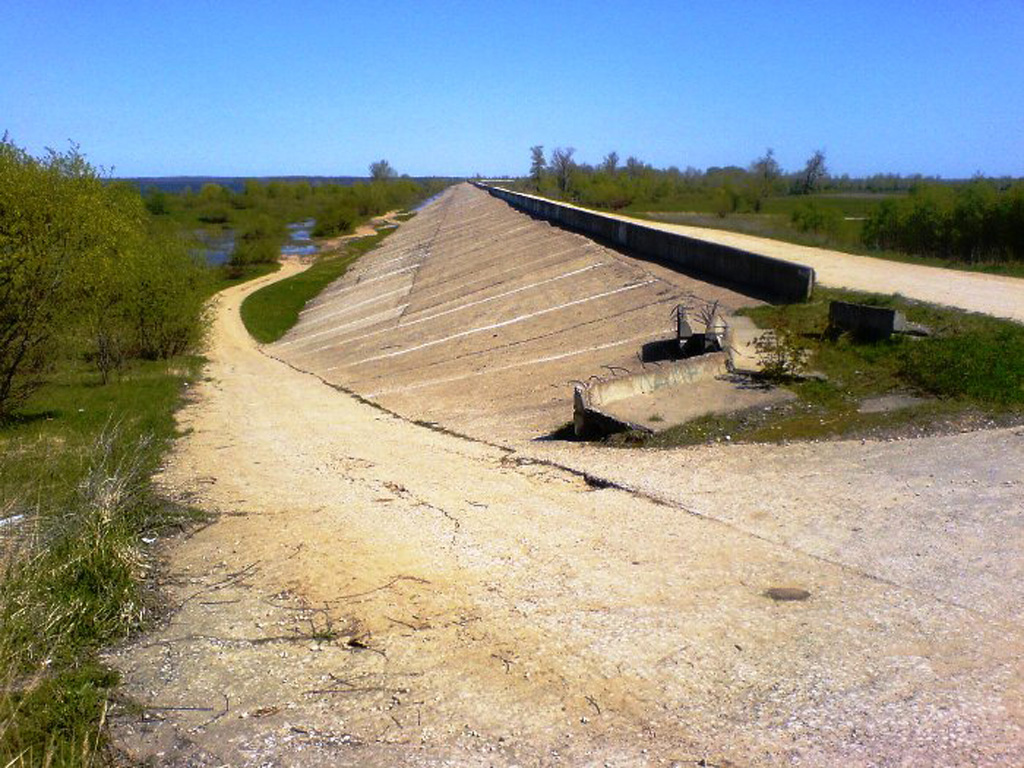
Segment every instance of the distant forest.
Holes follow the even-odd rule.
[[[540,144],[530,149],[530,173],[514,182],[516,188],[592,208],[629,212],[660,220],[732,230],[809,244],[837,247],[849,250],[910,255],[976,265],[1024,262],[1024,179],[1011,177],[950,180],[920,175],[877,174],[861,178],[829,173],[824,150],[814,151],[801,169],[787,171],[780,167],[771,148],[745,166],[657,169],[633,156],[621,162],[617,152],[610,152],[596,165],[576,162],[574,148],[556,148],[546,155]]]
[[[189,190],[197,192],[208,184],[215,184],[236,193],[244,192],[246,182],[253,181],[264,185],[274,182],[289,184],[306,183],[312,186],[336,185],[349,186],[359,183],[368,183],[373,179],[369,176],[308,176],[296,175],[290,176],[239,177],[193,176],[147,177],[121,177],[116,180],[132,184],[143,192],[151,188],[164,192],[176,194]],[[435,180],[431,177],[404,177],[418,183],[425,183]]]

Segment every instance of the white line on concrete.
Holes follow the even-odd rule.
[[[602,266],[606,266],[608,262],[596,263],[550,278],[485,298],[474,301],[427,316],[415,319],[408,322],[369,332],[365,334],[347,339],[333,342],[330,346],[338,346],[358,341],[380,333],[400,330],[483,304],[498,300],[528,290],[582,273]],[[332,328],[309,335],[290,343],[301,343],[305,340],[340,331],[340,328]]]
[[[442,379],[437,379],[416,384],[380,390],[365,394],[369,399],[397,392],[403,392],[438,385],[452,383],[470,378],[486,375],[549,362],[615,347],[651,338],[653,332],[649,332],[634,337],[591,347],[529,360]],[[666,330],[675,330],[674,326]]]
[[[404,287],[373,296],[369,298],[353,304],[347,305],[343,308],[316,318],[310,319],[303,318],[304,326],[317,325],[331,318],[346,314],[366,305],[376,303],[393,296],[397,294],[408,293],[411,286],[404,286]]]
[[[494,272],[486,272],[483,277],[453,286],[449,281],[439,282],[443,289],[432,294],[430,292],[433,288],[429,286],[416,295],[420,301],[428,301],[433,300],[448,293],[454,293],[465,295],[468,286],[487,281],[508,273],[521,273],[528,269],[538,269],[541,264],[548,266],[545,262],[557,261],[562,256],[578,252],[578,248],[571,248],[547,254],[542,257],[528,261],[520,261],[502,270]],[[511,251],[507,256],[514,256],[517,251]],[[469,291],[473,293],[478,291]]]
[[[402,273],[415,269],[419,266],[414,264],[413,266],[407,267],[376,277],[368,279],[349,285],[335,293],[330,294],[331,298],[335,297],[341,293],[359,288],[371,283]],[[324,302],[323,304],[310,308],[310,312],[323,308],[328,302]]]
[[[350,363],[328,367],[327,371],[335,370],[340,368],[351,367],[378,360],[392,358],[481,332],[492,330],[521,322],[543,315],[602,298],[638,288],[657,282],[652,279],[569,302],[552,307],[518,316],[493,324],[468,330],[439,339],[423,343],[407,349],[380,355]]]
[[[354,330],[399,316],[409,304],[402,304],[375,314],[356,319],[339,327],[320,332],[318,335],[344,329]],[[295,354],[307,356],[334,346],[332,343],[311,350],[299,351]],[[306,341],[307,337],[278,343],[275,347],[279,348]]]

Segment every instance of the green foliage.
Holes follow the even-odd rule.
[[[822,206],[814,202],[806,202],[794,209],[790,215],[790,221],[794,228],[801,232],[810,232],[824,235],[830,238],[838,237],[842,224],[842,216],[835,209]]]
[[[921,184],[914,187],[907,197],[885,200],[869,218],[864,227],[863,240],[870,247],[899,250],[908,253],[949,258],[972,263],[988,260],[1024,260],[1024,183],[1018,183],[1000,192],[991,181],[977,180],[965,186],[955,187],[933,184]]]
[[[48,765],[69,766],[98,764],[104,735],[97,728],[111,690],[119,681],[116,673],[93,662],[88,662],[80,666],[65,669],[24,692],[0,698],[0,724],[5,726],[0,743],[0,760],[4,760],[4,765]]]
[[[789,381],[804,372],[811,352],[793,332],[781,325],[763,333],[754,340],[754,347],[762,367],[762,375],[770,381],[777,382]]]
[[[1005,407],[1024,406],[1024,331],[1011,328],[1000,328],[985,336],[970,334],[924,339],[901,350],[898,369],[901,377],[921,391],[943,398],[965,398],[979,403]]]
[[[232,267],[239,268],[256,264],[276,262],[280,256],[281,249],[287,238],[286,223],[267,215],[248,220],[245,226],[236,232],[235,247],[229,262]]]
[[[784,327],[813,349],[809,366],[826,374],[829,380],[827,387],[857,397],[884,393],[894,389],[908,389],[924,395],[962,400],[993,409],[1024,405],[1024,326],[1008,321],[909,301],[896,297],[817,288],[811,301],[795,305],[757,307],[744,312],[762,326]],[[828,323],[828,306],[832,299],[899,309],[911,321],[933,328],[934,335],[921,339],[899,336],[876,342],[853,340],[847,334],[832,339],[825,333]]]
[[[164,357],[180,353],[197,342],[201,333],[205,269],[190,257],[184,242],[155,224],[139,193],[129,185],[104,182],[76,148],[34,159],[5,138],[0,144],[0,418],[10,417],[20,402],[42,381],[44,372],[54,366],[62,349],[86,354],[105,376],[129,359]]]

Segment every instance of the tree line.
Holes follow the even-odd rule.
[[[288,236],[287,225],[292,222],[314,219],[313,237],[331,237],[349,233],[362,222],[393,209],[403,209],[443,188],[446,182],[439,180],[416,181],[406,176],[400,177],[388,161],[383,159],[370,164],[370,182],[347,185],[334,183],[312,185],[307,181],[247,180],[238,192],[218,183],[206,183],[196,192],[188,188],[175,195],[152,187],[145,191],[146,206],[154,216],[169,218],[186,230],[208,229],[233,230],[235,245],[228,264],[229,270],[236,275],[253,266],[275,262]]]
[[[833,237],[842,227],[844,219],[841,205],[826,205],[823,196],[856,193],[878,194],[865,213],[858,240],[865,247],[966,261],[1024,260],[1024,180],[1009,178],[950,181],[919,175],[878,174],[860,179],[829,174],[825,150],[815,150],[799,170],[783,171],[770,147],[746,166],[657,169],[632,155],[624,161],[612,150],[597,164],[578,163],[573,147],[556,147],[546,157],[543,145],[530,147],[530,173],[516,183],[518,188],[600,209],[644,211],[705,211],[724,218],[732,214],[757,214],[782,208],[777,202],[792,197],[794,204],[785,206],[793,229]]]
[[[421,182],[398,177],[386,160],[371,164],[371,182],[351,185],[247,181],[239,192],[215,183],[174,195],[151,187],[141,194],[135,185],[109,178],[89,163],[77,146],[36,157],[16,145],[6,133],[0,141],[0,419],[8,418],[63,360],[80,359],[95,367],[104,380],[136,359],[166,359],[195,349],[204,331],[204,304],[218,276],[198,254],[192,234],[199,228],[231,228],[236,236],[226,277],[239,277],[255,265],[276,262],[287,237],[286,223],[313,218],[315,236],[344,234],[369,217],[405,207],[441,189],[445,182]]]

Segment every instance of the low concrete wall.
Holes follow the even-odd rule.
[[[574,431],[578,437],[594,437],[627,430],[651,431],[645,427],[618,419],[603,411],[601,407],[617,401],[667,388],[673,388],[700,381],[705,381],[728,373],[728,353],[716,352],[661,365],[651,369],[624,376],[606,379],[599,379],[583,385],[577,385],[574,390]]]
[[[676,233],[661,230],[557,202],[475,182],[476,186],[520,210],[590,236],[614,243],[626,249],[678,266],[684,271],[736,286],[747,294],[782,302],[804,301],[810,297],[814,283],[814,270],[809,267]]]

